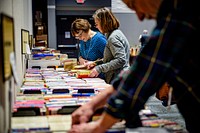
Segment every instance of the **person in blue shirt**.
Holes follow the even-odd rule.
[[[83,19],[79,18],[81,19],[76,19],[71,25],[71,32],[74,37],[79,40],[80,40],[80,47],[79,60],[79,64],[81,65],[85,65],[83,64],[89,61],[95,61],[95,60],[103,58],[104,51],[107,41],[105,36],[101,33],[100,32],[91,30],[91,24],[85,19]]]

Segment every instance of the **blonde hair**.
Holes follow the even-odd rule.
[[[105,7],[103,8],[101,8],[97,10],[96,11],[93,15],[94,20],[95,19],[98,19],[100,23],[101,28],[103,33],[109,33],[113,31],[114,30],[119,28],[120,24],[118,20],[110,10],[111,9],[109,9]]]
[[[74,21],[73,22],[71,25],[71,32],[73,36],[76,34],[77,34],[81,31],[79,30],[82,30],[87,33],[89,30],[90,28],[91,30],[91,25],[88,20],[79,18],[80,19],[77,19]]]

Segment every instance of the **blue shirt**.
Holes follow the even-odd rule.
[[[93,37],[86,42],[85,42],[81,40],[80,43],[80,56],[86,60],[93,61],[97,60],[98,59],[102,59],[103,57],[104,51],[107,41],[105,36],[99,32],[97,32]]]

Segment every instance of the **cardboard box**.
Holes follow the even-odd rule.
[[[48,38],[46,37],[49,37],[45,34],[41,35],[36,35],[36,41],[46,41],[46,43]]]

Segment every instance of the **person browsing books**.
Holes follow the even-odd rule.
[[[79,40],[80,40],[80,47],[79,60],[79,64],[82,65],[88,61],[95,61],[95,60],[103,58],[103,55],[106,44],[107,43],[106,38],[103,34],[97,31],[93,31],[91,28],[91,25],[88,20],[79,18],[79,19],[74,20],[72,24],[71,25],[71,32],[74,37]]]
[[[97,10],[96,11],[93,15],[93,16],[95,23],[96,28],[102,33],[106,35],[107,39],[107,44],[104,51],[104,55],[103,59],[94,62],[90,62],[86,64],[89,69],[91,69],[90,77],[97,77],[100,73],[104,73],[106,82],[109,83],[119,74],[121,70],[126,69],[129,67],[130,47],[129,43],[126,37],[120,29],[119,30],[120,23],[118,20],[110,10],[110,9],[104,7]]]
[[[141,21],[145,19],[156,19],[156,25],[152,32],[146,45],[139,54],[130,68],[126,71],[122,71],[113,81],[110,87],[105,89],[102,93],[96,96],[90,101],[79,108],[72,115],[72,128],[69,132],[78,133],[103,133],[115,123],[122,119],[126,120],[126,128],[132,128],[143,126],[139,118],[139,112],[147,101],[149,97],[159,90],[166,81],[173,87],[173,95],[176,101],[177,107],[185,120],[187,132],[194,133],[200,132],[198,120],[200,119],[200,88],[200,68],[199,50],[197,45],[200,28],[199,24],[200,22],[199,5],[197,0],[187,1],[189,0],[123,0],[129,8],[135,10],[136,14]],[[92,122],[88,122],[89,118],[91,117],[95,110],[104,105],[105,110],[99,119]]]

